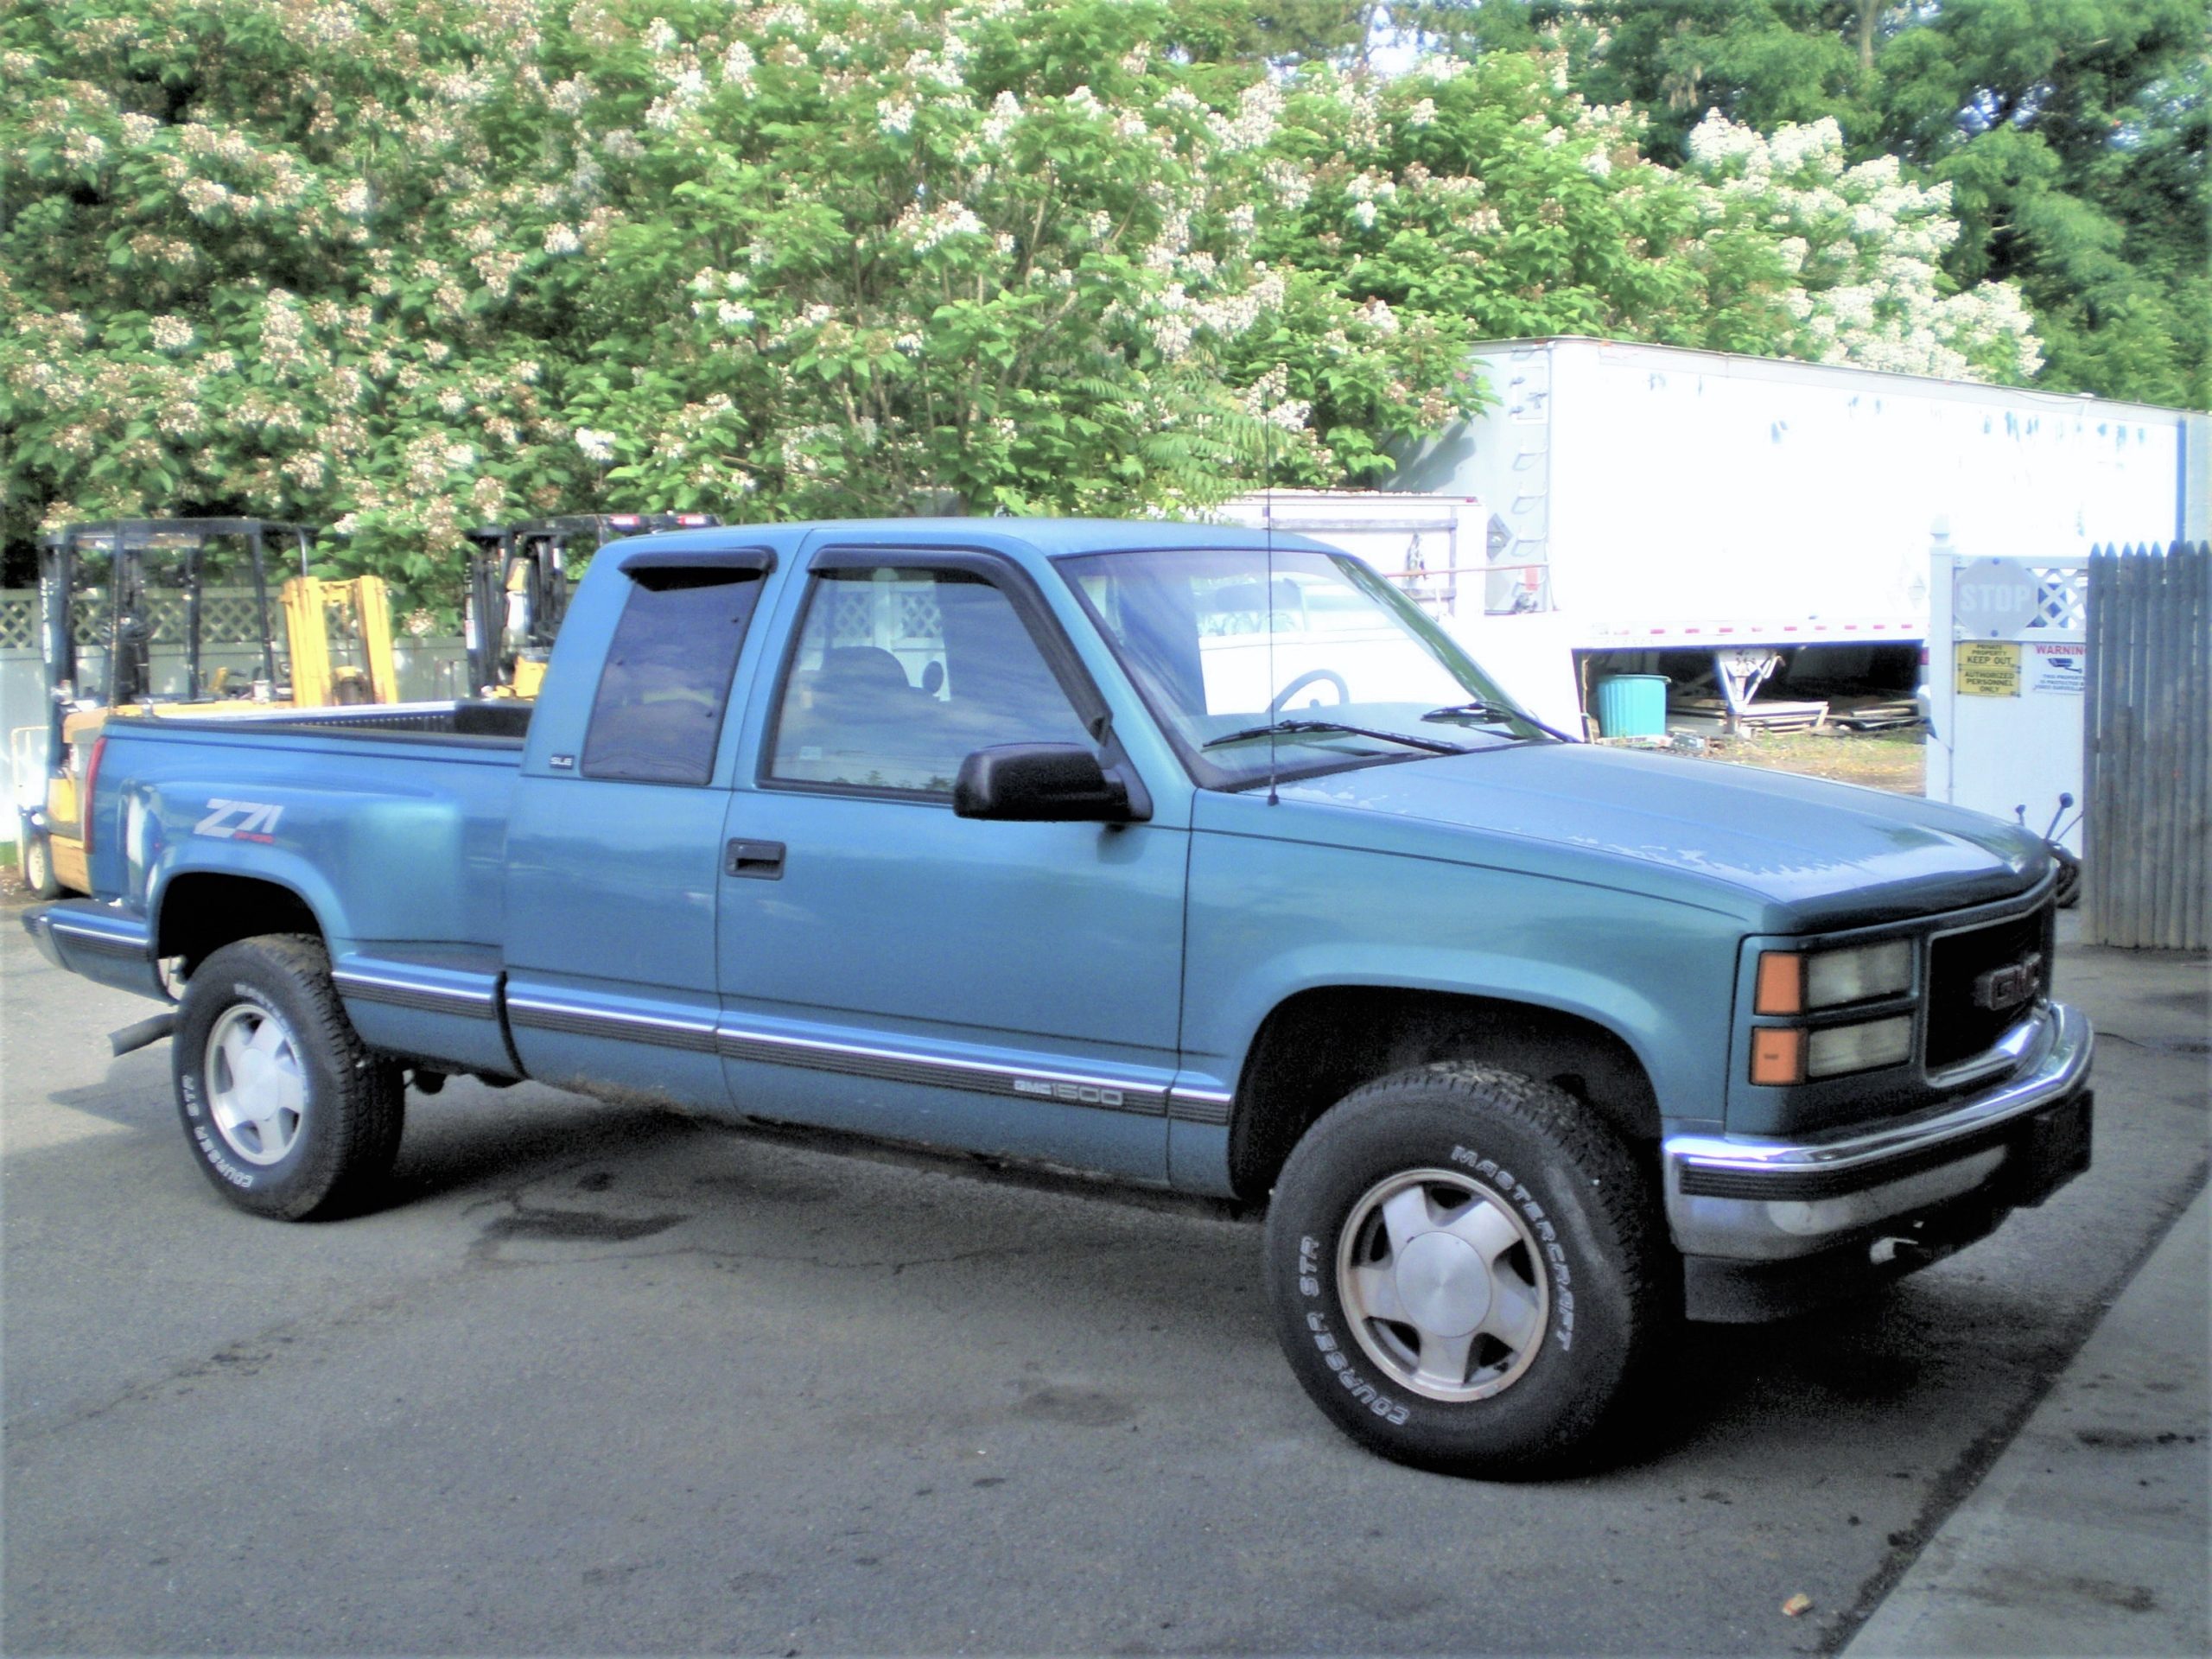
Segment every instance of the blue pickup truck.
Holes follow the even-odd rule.
[[[963,519],[730,528],[652,536],[602,551],[575,598],[539,700],[111,722],[92,767],[87,826],[95,896],[29,912],[29,931],[62,967],[175,1004],[118,1041],[172,1039],[177,1103],[193,1158],[232,1204],[280,1219],[334,1215],[369,1202],[397,1153],[405,1094],[462,1075],[560,1085],[1265,1204],[1267,1294],[1293,1371],[1329,1417],[1383,1455],[1462,1473],[1535,1472],[1584,1459],[1622,1425],[1675,1319],[1770,1319],[1898,1274],[1980,1236],[2088,1165],[2088,1024],[2051,997],[2054,868],[2033,835],[1966,811],[1821,782],[1563,741],[1518,710],[1433,621],[1357,560],[1306,539],[1161,524]]]

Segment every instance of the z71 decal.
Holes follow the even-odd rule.
[[[275,842],[274,832],[284,809],[282,804],[211,798],[207,813],[196,823],[192,833],[196,836],[268,843]]]

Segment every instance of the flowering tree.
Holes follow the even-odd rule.
[[[1834,118],[1855,162],[1896,156],[1910,177],[1952,186],[1945,216],[1961,226],[1942,263],[1962,289],[1994,278],[2017,283],[2034,311],[2045,361],[2036,378],[2046,388],[2202,408],[2212,400],[2212,194],[2204,159],[2212,127],[2212,76],[2203,0],[1437,0],[1422,12],[1455,14],[1465,36],[1513,51],[1549,35],[1573,53],[1574,85],[1595,99],[1631,101],[1651,119],[1650,154],[1688,158],[1690,137],[1712,109],[1764,132]]]
[[[1847,168],[1834,123],[1781,130],[1770,140],[1714,117],[1694,134],[1691,164],[1670,170],[1644,154],[1644,121],[1627,105],[1593,105],[1568,88],[1563,55],[1543,50],[1464,60],[1439,55],[1390,82],[1319,70],[1301,77],[1287,117],[1264,251],[1329,279],[1340,294],[1483,339],[1581,333],[1853,364],[1904,372],[2019,381],[2039,364],[2031,324],[2014,289],[1993,283],[1955,293],[1938,260],[1956,233],[1946,187],[1909,184],[1889,157]]]
[[[695,33],[671,11],[634,34],[606,26],[596,44],[594,91],[578,118],[603,134],[608,214],[588,247],[598,275],[582,308],[606,367],[582,376],[570,401],[619,463],[610,479],[655,499],[696,505],[754,495],[777,512],[813,514],[900,509],[933,498],[984,510],[1116,512],[1207,502],[1265,469],[1274,449],[1319,456],[1312,396],[1289,397],[1281,360],[1308,336],[1332,337],[1351,369],[1322,401],[1332,425],[1363,435],[1419,425],[1465,402],[1452,328],[1402,328],[1254,253],[1265,154],[1278,135],[1283,93],[1252,67],[1188,68],[1151,48],[1166,14],[1152,5],[995,0],[920,16],[830,0],[748,14],[702,8]],[[1366,435],[1325,463],[1337,479],[1382,465]]]
[[[1688,169],[1654,165],[1629,108],[1585,104],[1554,52],[1438,58],[1396,79],[1312,63],[1294,69],[1163,49],[1179,22],[1160,0],[56,0],[0,14],[0,156],[16,187],[0,240],[0,403],[9,538],[73,516],[213,512],[332,522],[352,537],[343,558],[449,603],[461,532],[474,523],[578,507],[677,506],[751,518],[956,509],[1121,513],[1197,509],[1263,477],[1323,486],[1381,477],[1382,435],[1430,431],[1473,404],[1464,346],[1478,337],[1581,331],[1956,372],[2023,373],[2034,344],[2005,289],[1948,294],[1930,263],[1948,230],[1943,200],[1870,165],[1845,169],[1822,128],[1764,139],[1714,126]]]
[[[1959,234],[1948,183],[1918,185],[1904,178],[1894,156],[1847,167],[1841,133],[1833,118],[1781,128],[1769,138],[1714,113],[1688,135],[1693,171],[1713,185],[1700,249],[1718,262],[1729,246],[1758,291],[1771,296],[1796,325],[1783,349],[1800,357],[1910,373],[2024,381],[2042,365],[2040,347],[2017,287],[1986,282],[1957,292],[1938,262]]]

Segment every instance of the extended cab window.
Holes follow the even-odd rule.
[[[609,649],[594,703],[580,771],[588,777],[697,785],[709,782],[738,652],[761,588],[762,571],[741,569],[685,567],[633,571],[632,589]]]
[[[969,571],[883,566],[817,574],[777,712],[769,777],[788,782],[948,795],[965,755],[984,747],[1025,741],[1085,742],[1084,727],[1012,603],[998,588]]]

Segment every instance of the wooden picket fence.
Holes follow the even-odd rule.
[[[2208,889],[2212,887],[2212,543],[2095,549],[2088,568],[2084,747],[2086,813],[2084,929],[2087,942],[2130,947],[2200,950],[2208,948]]]

